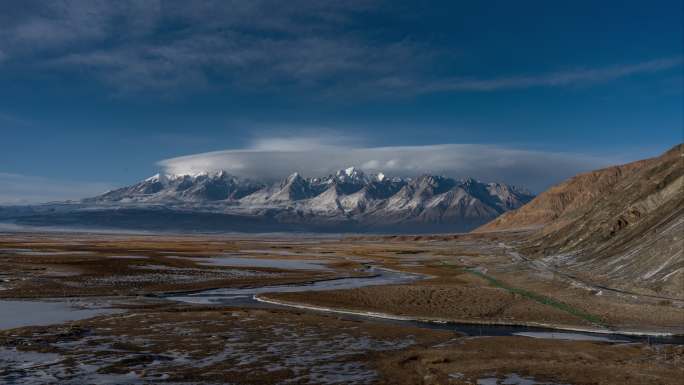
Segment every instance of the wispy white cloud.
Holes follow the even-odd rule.
[[[101,182],[85,182],[62,180],[57,179],[0,172],[0,204],[11,205],[41,203],[53,201],[60,201],[78,199],[95,195],[100,194],[112,188],[113,184]]]
[[[485,92],[506,89],[518,89],[538,87],[552,87],[575,86],[606,82],[634,75],[651,73],[681,67],[684,59],[680,57],[663,58],[631,64],[596,68],[586,68],[557,72],[529,75],[489,78],[449,78],[432,81],[409,80],[398,78],[385,78],[378,81],[379,85],[397,89],[405,89],[418,93],[426,93],[442,91],[452,91],[461,92],[468,91]]]
[[[458,177],[469,176],[488,181],[499,181],[526,186],[536,191],[540,191],[555,183],[575,174],[615,163],[615,159],[601,158],[578,154],[537,151],[494,145],[468,144],[450,144],[411,146],[357,147],[335,143],[337,139],[321,138],[277,138],[256,140],[254,145],[245,148],[196,154],[163,160],[158,163],[170,174],[191,174],[206,171],[224,170],[239,176],[274,179],[282,177],[296,171],[306,176],[321,176],[349,166],[357,166],[368,172],[383,172],[389,175],[414,176],[426,173],[432,173]]]
[[[351,148],[361,146],[363,142],[362,138],[345,136],[329,129],[320,129],[318,135],[307,135],[283,137],[273,136],[265,136],[254,138],[246,150],[253,151],[284,152],[299,152],[336,150],[342,148]]]
[[[26,0],[19,7],[12,2],[0,3],[0,64],[17,62],[32,70],[76,72],[99,80],[119,93],[150,91],[165,94],[175,91],[208,88],[213,84],[244,89],[276,89],[291,88],[324,91],[316,94],[331,96],[348,95],[371,97],[391,95],[412,95],[436,92],[480,92],[537,87],[562,87],[600,83],[638,74],[657,72],[681,66],[683,58],[661,58],[606,67],[590,66],[564,71],[517,74],[488,78],[459,77],[458,53],[429,44],[400,37],[383,40],[372,37],[387,31],[381,26],[367,26],[362,32],[355,28],[355,17],[361,13],[384,13],[383,2],[371,0],[329,1],[296,0],[285,2],[262,0],[230,2],[209,0],[189,2],[169,0],[119,1],[66,0],[57,2]],[[435,75],[434,68],[445,63],[453,63],[454,71]],[[168,26],[180,26],[170,31]]]
[[[119,91],[167,90],[208,87],[213,79],[220,78],[223,84],[234,86],[268,85],[272,87],[287,85],[312,86],[333,76],[389,72],[401,66],[409,66],[407,59],[419,56],[411,43],[403,41],[375,43],[343,30],[343,26],[349,23],[352,14],[375,8],[375,1],[355,0],[345,2],[300,0],[281,2],[258,0],[243,2],[207,1],[187,2],[170,0],[105,2],[85,0],[68,0],[46,4],[40,1],[27,0],[23,6],[0,4],[0,48],[4,49],[8,61],[23,60],[35,68],[45,70],[75,71],[95,77]],[[169,25],[182,27],[168,32]],[[160,28],[168,33],[159,33]]]

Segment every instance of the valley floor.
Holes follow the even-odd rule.
[[[140,235],[67,233],[0,233],[0,313],[13,315],[0,322],[0,383],[162,383],[469,384],[673,384],[684,375],[684,346],[679,338],[666,335],[684,333],[684,300],[659,298],[600,287],[530,261],[515,252],[517,235],[508,233],[431,237],[332,238]],[[39,307],[46,319],[40,320],[22,314],[34,314]],[[651,334],[647,337],[613,336],[617,333]],[[574,333],[534,328],[541,327],[582,331]],[[326,291],[311,291],[324,285]],[[490,325],[518,325],[498,328]]]

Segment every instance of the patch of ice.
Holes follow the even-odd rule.
[[[217,289],[177,296],[167,297],[169,299],[182,302],[206,304],[226,302],[226,299],[235,298],[235,296],[252,296],[265,293],[288,292],[319,291],[351,289],[368,286],[379,285],[385,285],[409,282],[424,277],[421,275],[394,271],[386,269],[369,269],[368,273],[377,273],[377,275],[370,277],[365,277],[343,278],[331,280],[319,281],[308,284],[288,285],[276,285],[251,288],[228,289]]]
[[[201,265],[212,266],[252,267],[275,268],[287,270],[330,270],[323,264],[330,262],[326,260],[285,259],[246,258],[238,257],[225,257],[203,258],[193,258],[173,257],[176,258],[182,258],[190,261],[197,262]]]
[[[514,335],[534,338],[547,339],[567,340],[580,341],[589,341],[612,342],[617,342],[621,341],[604,336],[591,335],[587,334],[576,333],[562,332],[516,332],[518,333],[513,333]],[[625,343],[630,341],[624,340]]]
[[[84,303],[77,302],[61,301],[48,302],[46,301],[26,301],[0,300],[0,329],[7,329],[27,326],[42,325],[49,325],[89,318],[104,314],[118,312],[118,310],[102,308],[91,309],[78,307]]]
[[[522,377],[515,373],[513,373],[505,376],[503,380],[500,381],[494,377],[477,379],[477,385],[499,385],[497,384],[506,385],[563,385],[559,384],[547,382],[539,382],[533,378],[529,377]]]
[[[48,256],[71,255],[81,255],[90,254],[90,252],[84,251],[46,251],[30,249],[0,249],[0,254],[5,254],[9,253],[14,254],[29,256]]]

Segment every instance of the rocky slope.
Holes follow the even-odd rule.
[[[37,224],[48,222],[64,224],[85,223],[92,225],[105,221],[105,225],[117,227],[116,221],[124,221],[126,227],[138,223],[142,227],[154,220],[154,228],[164,224],[175,225],[172,213],[182,213],[184,223],[191,228],[205,230],[208,222],[218,230],[245,231],[248,224],[254,228],[249,231],[285,231],[292,230],[319,231],[390,231],[423,233],[428,232],[468,231],[507,211],[521,206],[532,199],[532,195],[524,190],[500,183],[485,183],[472,179],[459,180],[440,176],[426,175],[415,178],[388,177],[381,173],[369,175],[358,169],[350,167],[324,177],[305,178],[295,173],[276,183],[236,177],[222,171],[192,175],[157,175],[130,186],[125,187],[85,200],[74,206],[74,210],[58,210],[59,215],[53,215],[45,208],[40,208],[32,215],[23,215],[19,222]],[[203,222],[192,225],[193,214]],[[130,220],[134,213],[136,220]]]
[[[526,254],[542,258],[544,262],[580,273],[586,273],[599,280],[634,289],[642,289],[684,299],[684,145],[680,144],[658,157],[595,171],[574,177],[546,191],[520,209],[506,213],[476,230],[481,232],[527,228],[535,229],[523,248]]]

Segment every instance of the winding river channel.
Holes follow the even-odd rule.
[[[377,285],[403,284],[429,277],[424,275],[397,271],[376,267],[369,267],[364,271],[369,275],[362,277],[344,277],[298,284],[274,285],[246,288],[225,288],[193,292],[156,295],[167,300],[190,304],[228,306],[261,307],[286,307],[341,314],[346,317],[415,326],[425,328],[456,331],[469,336],[507,336],[516,335],[548,339],[580,340],[622,343],[637,342],[645,342],[665,344],[684,344],[684,336],[656,334],[646,335],[631,334],[604,330],[569,330],[519,325],[501,325],[447,322],[416,318],[405,316],[322,307],[297,303],[284,303],[268,298],[265,294],[272,293],[322,291],[351,289]],[[83,319],[103,314],[122,312],[108,307],[106,302],[98,303],[90,299],[83,299],[28,301],[6,300],[0,301],[0,329],[37,325],[43,325]]]
[[[396,323],[432,329],[451,330],[470,336],[506,336],[517,335],[537,338],[571,340],[599,341],[620,343],[641,342],[668,344],[684,344],[684,336],[659,334],[647,335],[620,333],[604,330],[589,331],[583,330],[566,330],[543,327],[512,325],[499,325],[447,322],[417,319],[416,318],[379,313],[355,311],[314,306],[303,304],[284,303],[260,297],[264,294],[272,293],[322,291],[352,289],[377,285],[401,284],[427,278],[426,275],[402,272],[370,266],[366,271],[369,275],[365,277],[346,277],[299,284],[277,285],[234,289],[230,288],[164,295],[165,299],[192,304],[235,306],[246,306],[289,307],[342,314],[352,317],[367,319],[371,318],[384,322]]]

